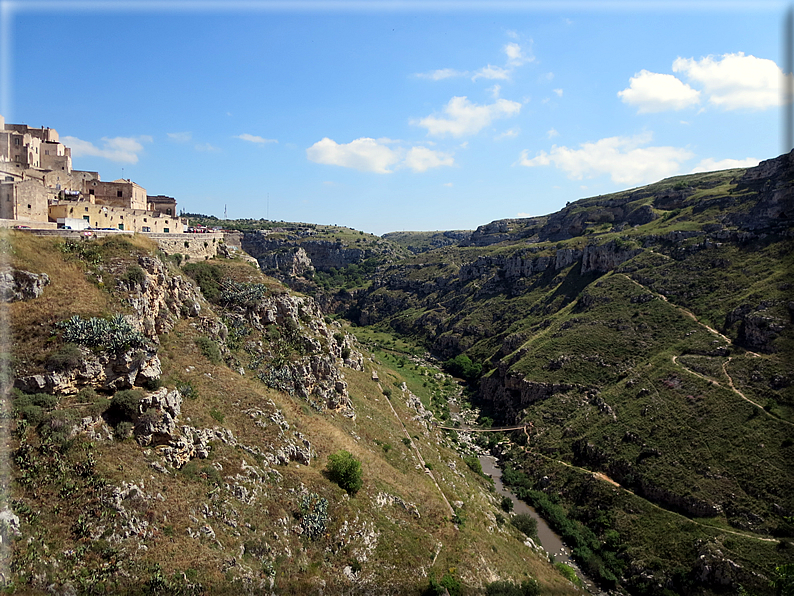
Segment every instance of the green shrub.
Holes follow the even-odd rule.
[[[581,587],[581,581],[575,572],[573,568],[563,563],[554,563],[554,567],[567,579],[576,585]]]
[[[537,581],[533,579],[523,581],[520,585],[510,581],[497,581],[486,585],[486,596],[540,596],[540,587]]]
[[[434,577],[430,577],[428,586],[423,593],[423,596],[445,596],[447,593],[450,596],[460,596],[462,592],[462,583],[449,572],[442,577],[440,581],[436,581]]]
[[[137,418],[139,411],[139,403],[144,396],[142,392],[138,390],[123,390],[115,393],[110,402],[110,407],[115,415],[123,420],[131,421]]]
[[[221,290],[222,270],[219,266],[200,261],[195,263],[186,263],[182,270],[197,283],[206,299],[212,302],[217,302],[220,297]]]
[[[223,423],[225,418],[224,414],[219,411],[215,409],[211,409],[210,412],[211,417],[221,424]]]
[[[528,514],[518,514],[513,516],[511,520],[512,525],[527,536],[534,539],[537,539],[537,520]]]
[[[119,440],[124,440],[130,437],[132,434],[134,427],[133,423],[129,421],[122,421],[115,426],[114,432],[114,436]]]
[[[83,360],[83,356],[78,346],[73,343],[66,343],[60,348],[48,356],[45,367],[49,370],[56,371],[64,371],[77,368]]]
[[[447,360],[444,364],[445,369],[453,375],[463,378],[471,382],[477,381],[482,373],[482,364],[473,362],[470,357],[464,354],[460,354],[454,358]]]
[[[479,459],[476,455],[472,455],[464,457],[464,461],[469,468],[478,475],[483,476],[483,472],[481,463]]]
[[[205,336],[196,338],[195,343],[203,355],[213,364],[220,364],[221,360],[221,352],[216,342]]]
[[[329,478],[350,494],[355,494],[361,488],[363,484],[361,463],[350,453],[344,450],[339,451],[330,455],[327,468]]]
[[[130,288],[133,286],[138,285],[142,286],[146,279],[146,274],[140,266],[134,264],[129,267],[125,273],[120,279]]]
[[[512,499],[508,496],[503,496],[501,500],[500,507],[504,512],[509,513],[513,510],[514,505]]]
[[[404,437],[403,436],[402,441],[407,447],[410,447],[412,443],[410,439],[406,437]]]

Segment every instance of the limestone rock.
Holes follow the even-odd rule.
[[[11,302],[38,298],[42,294],[44,287],[50,283],[49,275],[43,273],[37,274],[27,271],[6,267],[0,270],[0,301]]]

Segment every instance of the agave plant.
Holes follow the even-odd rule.
[[[63,342],[79,344],[91,348],[120,352],[132,348],[143,348],[148,347],[148,341],[143,334],[134,328],[122,315],[117,314],[108,319],[95,317],[84,319],[76,315],[64,321],[57,323],[56,327],[63,330],[62,336]]]

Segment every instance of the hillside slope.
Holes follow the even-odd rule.
[[[218,259],[185,266],[183,271],[141,237],[72,242],[10,232],[4,238],[8,265],[2,282],[11,324],[13,388],[8,405],[10,484],[1,504],[5,590],[12,593],[274,593],[278,594],[343,593],[418,594],[435,581],[470,594],[497,580],[536,580],[543,593],[568,594],[575,591],[542,554],[524,544],[526,537],[502,518],[490,482],[465,464],[454,441],[433,428],[432,417],[404,384],[399,370],[369,357],[340,323],[324,318],[311,298],[294,294],[244,261]],[[361,465],[362,488],[345,492],[327,470],[330,455],[346,449]]]
[[[779,566],[790,560],[794,487],[794,388],[792,374],[794,304],[791,300],[794,230],[794,153],[749,168],[681,176],[636,189],[577,201],[548,216],[491,222],[470,233],[395,233],[386,238],[413,250],[414,256],[380,265],[361,289],[323,301],[324,307],[344,314],[360,325],[393,330],[422,344],[441,360],[466,355],[469,371],[481,370],[476,398],[489,416],[501,422],[526,424],[528,430],[511,434],[512,447],[500,448],[507,479],[569,539],[581,564],[606,587],[621,586],[637,594],[674,592],[684,594],[745,589],[765,593]]]

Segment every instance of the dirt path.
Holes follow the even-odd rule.
[[[785,420],[768,411],[761,405],[749,398],[736,388],[730,375],[727,370],[727,366],[734,357],[729,357],[722,365],[722,369],[728,381],[729,389],[742,399],[759,409],[766,415],[775,420],[794,427],[794,423]],[[723,385],[713,379],[690,369],[678,361],[678,356],[672,356],[672,362],[687,372],[719,387],[723,387]]]
[[[405,436],[409,441],[419,461],[430,478],[435,485],[439,493],[447,506],[451,516],[455,515],[455,510],[449,502],[435,478],[431,470],[427,468],[426,464],[416,443],[411,437],[401,418],[397,413],[392,404],[390,399],[386,399],[395,417],[401,425]],[[379,382],[378,387],[382,393],[382,388]]]
[[[526,429],[533,426],[531,422],[526,425],[515,427],[506,427],[486,429],[466,429],[447,427],[437,427],[446,430],[454,430],[464,432],[497,432],[501,430],[517,430],[522,429],[527,437],[528,445],[523,449],[526,453],[543,458],[547,460],[591,476],[597,479],[608,483],[659,510],[678,517],[699,526],[715,531],[723,532],[750,539],[767,542],[778,542],[777,539],[766,538],[703,523],[663,507],[652,502],[624,487],[614,480],[602,473],[579,467],[564,461],[555,459],[531,450],[530,445],[530,436]],[[702,376],[678,364],[688,371],[698,376]],[[706,379],[716,384],[713,380]]]
[[[696,315],[687,309],[672,303],[662,294],[655,292],[646,286],[638,282],[625,274],[617,274],[626,278],[631,282],[656,296],[680,311],[686,316],[690,318],[716,336],[718,336],[730,345],[734,345],[732,340],[715,329],[699,320]],[[749,354],[755,357],[760,357],[760,355],[754,352],[748,350],[744,350]]]

